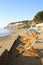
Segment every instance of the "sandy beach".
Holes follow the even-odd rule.
[[[36,58],[36,57],[30,57],[30,56],[26,56],[26,55],[20,55],[19,57],[16,57],[16,54],[17,54],[16,47],[17,47],[17,45],[19,43],[19,40],[14,42],[14,39],[16,39],[16,38],[18,35],[22,35],[24,30],[19,30],[19,32],[15,33],[15,35],[13,34],[12,37],[7,37],[7,38],[5,38],[5,40],[2,41],[0,41],[0,47],[2,45],[3,46],[3,42],[5,44],[4,46],[4,48],[7,48],[9,52],[9,54],[8,54],[7,64],[6,65],[43,65],[43,32],[41,32],[41,34],[39,36],[38,40],[37,40],[36,44],[33,45],[34,47],[37,50],[38,54],[39,54],[40,58]],[[11,47],[10,46],[9,44],[11,44]],[[7,42],[4,42],[7,41]],[[11,47],[13,47],[11,48]],[[7,45],[6,45],[7,44]],[[10,48],[9,47],[10,47]],[[9,48],[9,49],[8,48]],[[10,51],[9,51],[10,50]],[[0,51],[1,52],[1,51]]]
[[[20,55],[19,57],[14,57],[16,56],[16,52],[18,51],[15,51],[15,47],[16,45],[13,46],[13,48],[10,53],[9,56],[7,65],[43,65],[43,32],[40,33],[42,34],[40,34],[37,42],[36,43],[35,45],[34,43],[34,47],[37,51],[40,57],[41,58],[38,58],[27,56]]]

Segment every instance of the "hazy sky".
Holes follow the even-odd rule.
[[[33,19],[36,13],[42,10],[43,10],[43,0],[0,0],[0,27],[3,27],[7,24],[11,22],[13,22],[23,20],[29,20]]]

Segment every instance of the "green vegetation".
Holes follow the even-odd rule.
[[[43,11],[39,11],[41,12],[38,12],[35,16],[33,20],[34,22],[35,20],[36,24],[43,22]]]
[[[22,27],[24,28],[30,28],[31,26],[30,22],[28,23],[27,24]]]
[[[29,22],[29,25],[28,23],[23,27],[26,28],[31,28],[29,27],[34,26],[39,23],[43,22],[43,11],[39,11],[41,12],[36,13],[36,15],[35,15],[33,20],[31,21],[33,22]],[[26,22],[27,22],[27,21],[26,20]]]

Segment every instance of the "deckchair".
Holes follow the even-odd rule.
[[[29,54],[30,52],[30,55],[35,57],[39,57],[39,56],[35,50],[33,46],[34,45],[36,41],[39,36],[39,33],[37,33],[33,30],[31,30],[31,39],[29,39],[29,36],[27,32],[24,36],[20,36],[21,41],[22,43],[17,46],[19,47],[15,48],[19,51],[19,54],[17,56],[24,53],[28,53]]]

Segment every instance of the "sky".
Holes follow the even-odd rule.
[[[32,20],[36,14],[38,12],[43,10],[43,0],[0,0],[0,28],[2,28],[6,26],[8,26],[6,25],[12,22],[16,22],[24,20]]]

